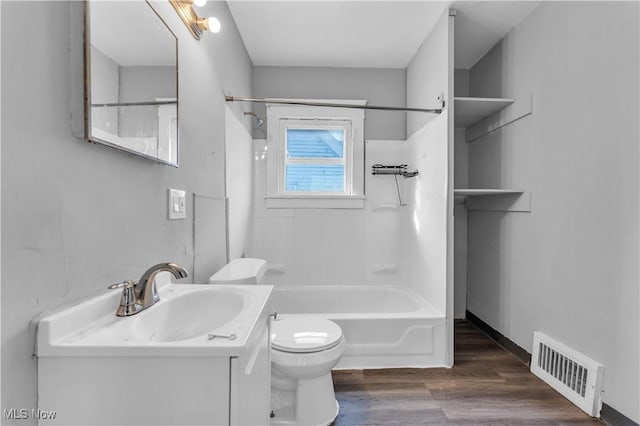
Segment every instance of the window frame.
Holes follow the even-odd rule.
[[[294,105],[267,104],[267,192],[265,199],[267,208],[364,208],[364,110],[332,107],[314,107]],[[324,192],[314,191],[286,191],[286,165],[293,162],[287,161],[286,132],[288,128],[327,129],[345,129],[344,153],[345,177],[343,192],[331,191]],[[332,102],[328,101],[314,100],[314,102]],[[362,101],[352,101],[357,103],[366,104]],[[314,161],[316,165],[323,161]]]

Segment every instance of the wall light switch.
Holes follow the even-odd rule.
[[[173,189],[169,189],[168,194],[168,216],[170,220],[175,219],[186,219],[186,191],[182,190]]]

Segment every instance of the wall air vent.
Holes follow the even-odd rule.
[[[603,366],[582,354],[551,338],[540,332],[534,332],[533,351],[531,365],[531,372],[540,378],[592,417],[599,417],[601,406],[601,389],[603,370]]]

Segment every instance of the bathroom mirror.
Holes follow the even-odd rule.
[[[177,38],[147,0],[121,1],[85,0],[85,136],[88,141],[104,144],[173,166],[178,166],[178,117]]]

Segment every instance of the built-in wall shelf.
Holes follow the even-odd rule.
[[[505,189],[454,189],[454,195],[457,197],[464,197],[464,205],[467,210],[502,211],[509,212],[531,212],[532,200],[532,193],[528,191]]]
[[[524,93],[517,96],[517,99],[497,98],[487,98],[455,97],[455,112],[454,125],[458,128],[466,128],[465,141],[470,142],[474,141],[533,113],[533,93]]]
[[[481,196],[494,195],[517,194],[521,194],[525,192],[523,191],[514,190],[508,189],[454,189],[454,195],[459,196]]]
[[[514,103],[515,99],[499,98],[488,98],[466,97],[454,97],[454,109],[455,113],[454,118],[455,127],[468,127],[492,115],[510,105]]]

